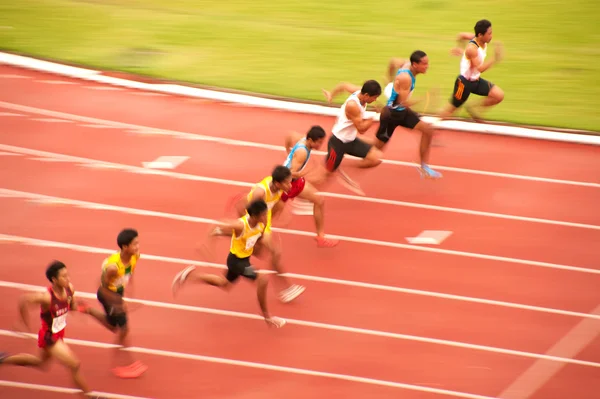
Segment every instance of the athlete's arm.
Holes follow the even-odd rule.
[[[469,41],[475,38],[475,34],[474,33],[464,32],[460,32],[457,36],[457,46],[451,49],[450,53],[453,55],[458,56],[462,55],[464,51],[465,46],[465,42]]]
[[[401,73],[396,76],[394,83],[394,89],[398,94],[399,99],[398,104],[406,108],[409,108],[420,101],[409,101],[410,92],[412,81],[408,73]]]
[[[234,231],[237,237],[242,233],[243,229],[243,221],[237,220],[225,220],[218,224],[212,227],[209,233],[209,237],[224,236],[231,236]]]
[[[398,58],[392,58],[389,63],[388,66],[387,77],[389,82],[390,82],[394,81],[394,77],[399,69],[405,64],[408,62],[407,60]]]
[[[374,119],[363,119],[361,114],[361,110],[358,104],[354,101],[350,101],[346,103],[345,112],[347,118],[352,121],[358,132],[358,133],[363,134],[372,126],[375,121]]]
[[[298,133],[294,132],[291,132],[286,135],[285,142],[286,153],[289,154],[294,145],[299,141],[302,136]]]
[[[118,269],[116,265],[114,264],[108,264],[104,269],[102,273],[101,280],[101,284],[103,288],[107,288],[111,285],[114,284],[115,281],[118,277]]]
[[[307,152],[305,148],[298,148],[295,152],[293,156],[290,169],[292,173],[292,178],[294,179],[302,177],[307,174],[307,169],[301,170],[300,169],[306,160],[307,158]]]
[[[51,302],[51,297],[49,292],[37,292],[25,294],[20,298],[19,303],[19,308],[21,320],[28,331],[30,331],[28,307],[34,305],[40,305],[44,307],[49,307]]]
[[[496,49],[496,56],[494,60],[489,59],[483,63],[478,53],[476,45],[469,45],[466,50],[465,53],[466,58],[470,61],[471,65],[475,68],[481,73],[488,69],[494,64],[500,60],[500,50],[499,52],[500,45]]]
[[[328,102],[331,103],[332,99],[337,95],[345,91],[350,92],[348,93],[353,93],[361,89],[360,87],[353,84],[352,83],[342,82],[337,85],[331,92],[324,90],[325,89],[322,90]]]

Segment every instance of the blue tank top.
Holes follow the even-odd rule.
[[[299,171],[301,171],[305,166],[308,162],[311,154],[311,152],[304,142],[306,142],[306,138],[302,138],[304,139],[299,140],[293,147],[287,157],[283,165],[291,169],[292,161],[293,157],[295,153],[298,148],[305,148],[307,152],[307,156],[304,162],[300,168]]]
[[[398,96],[398,94],[394,89],[392,84],[392,91],[391,95],[388,100],[387,105],[390,109],[398,111],[401,111],[405,109],[403,106],[394,104]],[[411,86],[410,93],[414,90],[416,80],[410,69],[399,69],[397,72],[396,76],[400,74],[400,73],[407,72],[410,76],[412,81]]]

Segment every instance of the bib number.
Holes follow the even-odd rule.
[[[57,333],[61,331],[66,327],[66,323],[67,313],[64,314],[53,319],[52,327],[52,331],[53,333]]]
[[[246,240],[246,244],[245,249],[248,250],[254,247],[254,246],[262,234],[258,234],[256,235],[251,237]]]

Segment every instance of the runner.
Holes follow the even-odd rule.
[[[80,372],[80,361],[64,341],[68,311],[75,310],[82,311],[86,307],[82,305],[78,305],[73,286],[70,282],[68,272],[65,264],[59,261],[54,261],[47,267],[46,276],[51,284],[45,291],[25,294],[21,298],[19,306],[22,323],[28,332],[30,332],[28,307],[32,305],[40,306],[41,327],[38,333],[38,345],[40,352],[39,356],[23,353],[10,356],[4,353],[0,354],[0,364],[7,364],[32,367],[43,369],[51,358],[57,359],[60,363],[71,371],[74,384],[82,390],[82,396],[100,398],[93,394]]]
[[[245,198],[238,202],[237,207],[238,217],[243,217],[247,212],[246,208],[251,203],[259,199],[265,201],[268,207],[267,220],[264,235],[271,237],[272,233],[271,228],[272,222],[281,212],[286,204],[280,199],[284,193],[290,191],[292,184],[292,173],[288,167],[280,165],[275,167],[271,175],[266,177],[252,187],[250,191]],[[286,277],[282,276],[283,272],[280,262],[281,252],[279,248],[271,244],[267,248],[271,255],[271,262],[273,267],[277,273],[277,278],[285,288],[280,291],[279,299],[285,303],[290,302],[304,292],[305,287],[296,284],[292,284]],[[264,254],[263,247],[259,242],[254,251],[255,256],[260,257]],[[267,241],[272,243],[272,238]]]
[[[134,362],[131,353],[121,349],[129,347],[129,329],[126,304],[123,298],[125,287],[133,281],[132,279],[137,263],[140,258],[138,232],[133,229],[123,229],[116,238],[120,251],[113,254],[103,261],[100,285],[97,291],[97,298],[104,308],[104,312],[93,308],[88,308],[87,313],[91,315],[109,330],[117,335],[117,343],[119,347],[115,354],[114,361],[117,366],[112,369],[115,375],[122,378],[137,378],[147,370],[147,366],[138,361]]]
[[[428,166],[429,153],[434,130],[432,125],[421,120],[418,114],[410,108],[417,102],[410,100],[416,81],[416,75],[426,73],[429,66],[429,59],[425,52],[418,50],[411,54],[409,61],[404,63],[397,71],[393,83],[391,93],[386,106],[381,113],[379,129],[376,134],[376,147],[382,149],[388,143],[396,128],[400,126],[421,132],[420,153],[420,166],[419,170],[422,176],[433,178],[438,178],[442,177],[441,173],[435,171]]]
[[[291,188],[288,193],[283,193],[281,199],[284,202],[296,198],[305,200],[313,203],[313,213],[316,227],[317,237],[317,244],[321,247],[332,247],[338,244],[337,240],[326,239],[324,232],[324,200],[322,196],[318,195],[314,186],[305,180],[306,169],[312,150],[320,148],[325,138],[325,130],[320,126],[313,126],[304,137],[296,133],[290,133],[286,138],[285,146],[288,156],[283,164],[292,171],[292,179]]]
[[[247,214],[236,220],[224,222],[210,229],[209,238],[220,236],[231,236],[230,250],[227,259],[227,271],[224,276],[200,273],[195,270],[196,266],[189,266],[178,273],[173,280],[172,287],[175,296],[185,283],[204,283],[222,288],[226,291],[230,290],[234,282],[241,276],[257,283],[257,294],[260,307],[264,318],[267,324],[279,328],[284,326],[285,320],[275,317],[271,317],[268,311],[266,300],[266,296],[268,281],[267,276],[257,274],[250,262],[250,258],[253,254],[255,246],[259,242],[268,248],[272,247],[271,235],[266,233],[269,209],[267,204],[262,198],[251,202],[247,208]]]
[[[476,23],[474,28],[475,34],[464,32],[459,34],[458,39],[459,46],[450,51],[455,55],[462,55],[460,66],[460,73],[455,82],[452,96],[450,102],[440,115],[442,119],[447,118],[466,102],[471,93],[485,98],[479,105],[467,106],[466,110],[475,121],[482,122],[481,118],[476,110],[478,108],[487,108],[498,104],[504,100],[504,91],[494,84],[480,77],[481,73],[485,72],[493,65],[501,61],[503,54],[502,46],[498,43],[495,49],[495,59],[484,62],[487,54],[488,45],[492,39],[492,26],[490,21],[483,19]],[[469,40],[465,50],[461,49],[463,42]]]
[[[367,141],[359,139],[357,135],[366,133],[376,120],[364,117],[367,105],[375,102],[382,92],[380,84],[374,80],[367,80],[361,88],[349,83],[340,83],[330,92],[323,90],[329,104],[335,96],[343,91],[351,93],[339,110],[335,123],[332,129],[332,135],[328,142],[328,150],[325,167],[322,175],[317,184],[327,180],[334,172],[338,171],[341,178],[341,182],[354,192],[364,195],[358,184],[353,181],[348,175],[339,169],[345,153],[363,159],[358,165],[359,168],[369,168],[377,166],[382,162],[382,152]]]

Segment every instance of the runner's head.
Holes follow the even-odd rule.
[[[418,74],[424,74],[427,72],[429,65],[429,60],[427,55],[424,51],[416,50],[411,54],[410,58],[411,68]]]
[[[484,43],[489,43],[492,39],[492,26],[491,21],[484,19],[478,21],[475,25],[474,29],[475,35],[477,40]]]
[[[377,98],[382,94],[382,89],[379,83],[375,80],[368,80],[362,85],[361,93],[366,103],[370,104],[377,100]]]
[[[316,125],[311,127],[306,136],[306,142],[307,146],[311,149],[316,149],[320,148],[324,141],[326,135],[325,130],[320,126]]]
[[[292,178],[291,170],[283,165],[279,165],[273,170],[272,175],[273,183],[277,189],[286,192],[290,191]]]
[[[268,207],[265,201],[261,199],[257,200],[253,201],[247,206],[247,211],[250,217],[254,220],[260,223],[267,224],[267,219]]]
[[[119,234],[117,238],[117,243],[123,254],[130,255],[134,255],[139,253],[139,245],[138,232],[134,229],[123,229]]]
[[[47,268],[46,272],[46,276],[49,281],[53,284],[61,288],[65,288],[69,287],[70,282],[66,266],[63,262],[57,261],[53,261]]]

